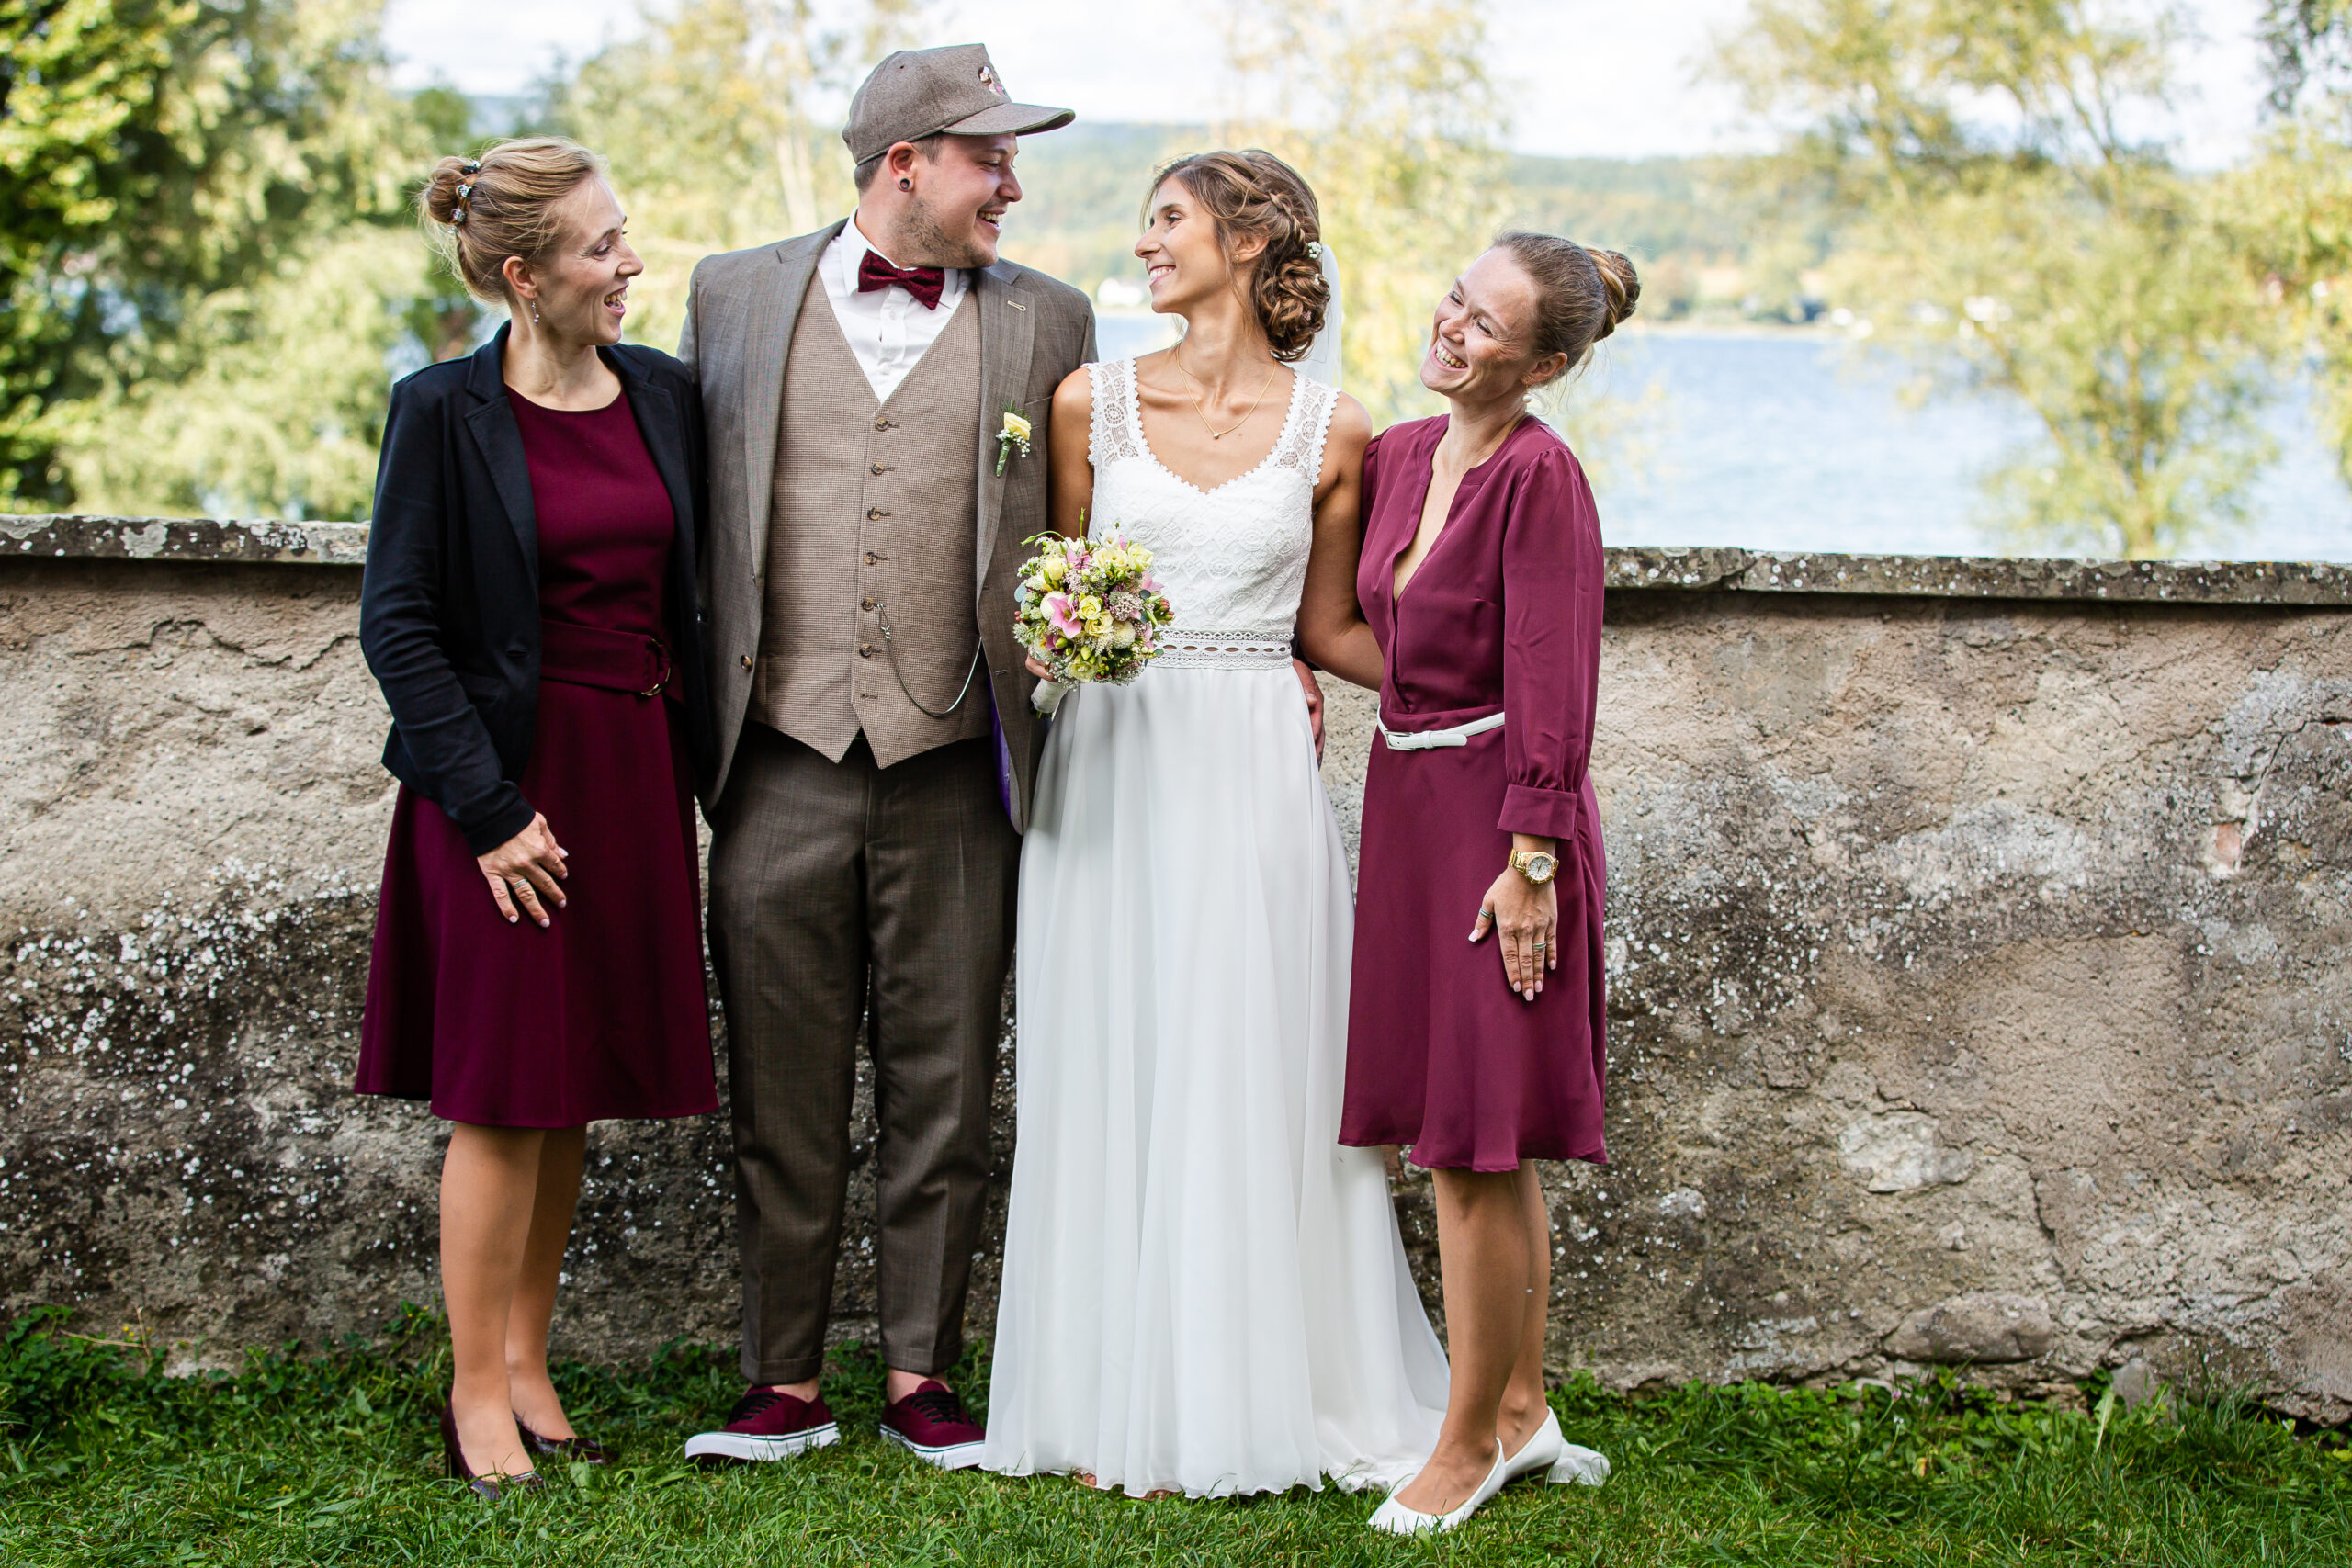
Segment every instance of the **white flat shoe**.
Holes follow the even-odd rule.
[[[1607,1481],[1611,1472],[1611,1463],[1599,1451],[1563,1441],[1560,1457],[1553,1465],[1547,1476],[1548,1483],[1555,1484],[1579,1484],[1598,1487]]]
[[[1540,1428],[1506,1464],[1505,1485],[1538,1471],[1548,1471],[1547,1480],[1550,1483],[1600,1485],[1611,1475],[1611,1463],[1600,1453],[1566,1441],[1555,1412],[1548,1410]]]
[[[1540,1470],[1548,1470],[1556,1462],[1566,1441],[1555,1412],[1547,1409],[1544,1421],[1517,1453],[1507,1460],[1504,1481],[1507,1485]]]
[[[1423,1514],[1401,1505],[1393,1493],[1369,1519],[1370,1529],[1399,1535],[1447,1532],[1458,1527],[1487,1501],[1501,1491],[1506,1480],[1507,1457],[1498,1440],[1496,1461],[1486,1478],[1461,1506],[1442,1515]]]

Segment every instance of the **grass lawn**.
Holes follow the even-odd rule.
[[[738,1392],[729,1352],[678,1347],[641,1371],[566,1368],[558,1377],[578,1425],[623,1449],[619,1468],[554,1472],[548,1493],[493,1509],[442,1480],[434,1416],[447,1368],[434,1320],[417,1313],[384,1342],[328,1357],[256,1356],[237,1374],[166,1380],[150,1359],[61,1335],[51,1315],[31,1313],[0,1333],[0,1562],[35,1564],[500,1563],[630,1568],[638,1564],[2352,1564],[2352,1449],[2339,1434],[2305,1437],[2235,1401],[2180,1398],[2129,1415],[2001,1404],[1939,1382],[1902,1393],[1692,1387],[1632,1401],[1582,1382],[1555,1393],[1570,1438],[1607,1452],[1617,1472],[1605,1488],[1517,1487],[1454,1536],[1412,1542],[1373,1537],[1363,1526],[1376,1499],[1326,1490],[1237,1502],[1125,1501],[1059,1481],[932,1472],[873,1437],[881,1376],[869,1356],[841,1352],[828,1391],[846,1431],[839,1447],[787,1463],[706,1473],[678,1457],[684,1436],[721,1416]]]

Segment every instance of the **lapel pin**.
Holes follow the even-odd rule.
[[[1008,299],[1005,302],[1009,308],[1025,312],[1029,310],[1026,305]]]

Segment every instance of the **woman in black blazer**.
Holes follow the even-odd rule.
[[[395,388],[381,457],[362,602],[361,643],[394,719],[383,761],[401,784],[385,867],[356,1088],[424,1100],[453,1125],[441,1177],[441,1269],[455,1367],[442,1432],[450,1472],[494,1499],[502,1483],[535,1483],[534,1453],[599,1462],[609,1456],[572,1430],[547,1374],[547,1338],[591,1120],[693,1115],[716,1109],[701,946],[694,785],[713,754],[699,642],[696,548],[704,488],[700,409],[694,378],[666,354],[618,343],[629,281],[642,270],[595,155],[560,138],[496,145],[477,161],[442,160],[421,200],[471,291],[509,310],[510,323],[471,357],[424,369]]]

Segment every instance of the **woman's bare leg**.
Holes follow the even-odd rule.
[[[1543,1423],[1546,1411],[1544,1361],[1547,1334],[1552,1245],[1551,1219],[1533,1163],[1523,1161],[1516,1176],[1516,1189],[1529,1260],[1528,1283],[1518,1351],[1499,1407],[1498,1432],[1509,1452],[1516,1456]]]
[[[1435,1450],[1420,1472],[1396,1495],[1402,1506],[1423,1514],[1443,1514],[1462,1506],[1488,1474],[1497,1458],[1498,1415],[1526,1344],[1530,1263],[1521,1172],[1434,1171],[1442,1286],[1452,1371],[1448,1407]]]
[[[535,1205],[543,1134],[539,1130],[486,1127],[458,1123],[453,1127],[441,1183],[441,1274],[453,1351],[452,1409],[465,1460],[476,1474],[521,1474],[534,1469],[514,1424],[504,1344]]]
[[[546,1131],[542,1140],[528,1233],[503,1337],[511,1409],[542,1437],[560,1438],[575,1436],[548,1374],[548,1342],[560,1276],[574,1218],[584,1154],[584,1126]]]

